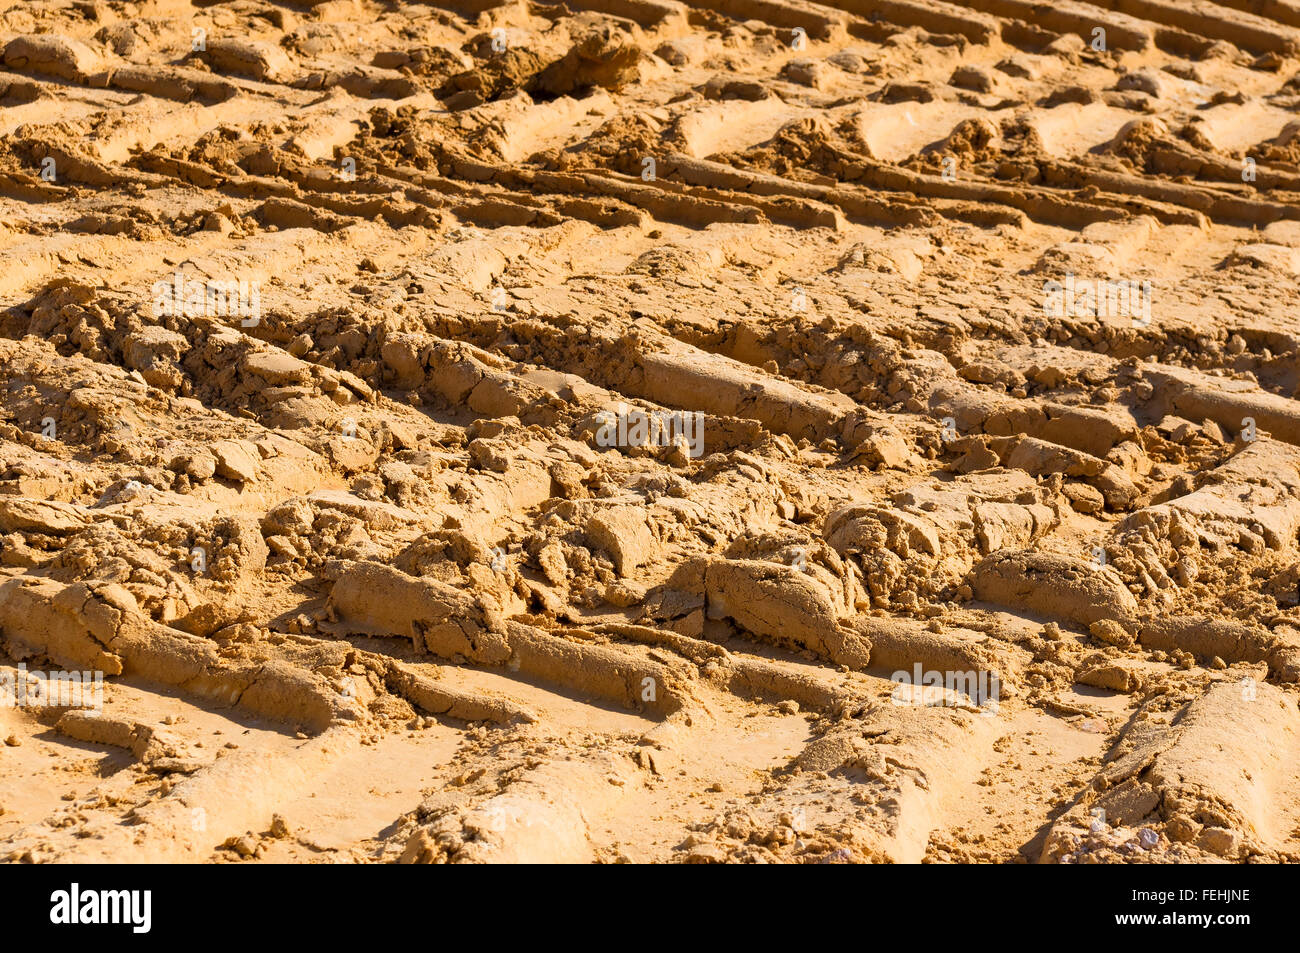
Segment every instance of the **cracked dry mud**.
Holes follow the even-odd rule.
[[[0,671],[103,671],[103,710],[0,706],[0,857],[15,861],[1243,862],[1300,858],[1300,415],[1296,317],[1300,296],[1300,3],[1295,0],[960,0],[582,0],[572,3],[13,0],[0,12]],[[1148,314],[1049,306],[1051,283],[1149,282]],[[701,442],[607,446],[609,414],[691,413]],[[997,695],[896,684],[898,672],[988,677]],[[223,310],[202,295],[221,281],[258,289],[255,310]],[[174,274],[201,298],[166,303]]]

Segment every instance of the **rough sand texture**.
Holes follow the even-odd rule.
[[[1239,862],[1300,859],[1300,362],[1300,3],[1113,0],[1040,4],[1026,0],[586,0],[565,4],[9,0],[0,29],[0,679],[35,670],[103,673],[102,712],[60,704],[0,705],[0,858],[25,861]]]

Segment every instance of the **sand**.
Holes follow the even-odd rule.
[[[1300,2],[1102,0],[1041,5],[1025,0],[588,0],[565,4],[34,0],[0,10],[0,859],[27,862],[1221,863],[1300,860],[1300,331]],[[63,697],[58,673],[88,673],[88,696]]]

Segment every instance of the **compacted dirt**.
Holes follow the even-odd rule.
[[[1300,859],[1300,363],[1300,0],[839,0],[580,0],[574,3],[9,0],[0,30],[0,690],[52,672],[103,674],[96,705],[10,692],[0,711],[0,857],[13,861],[578,862],[1244,862]]]

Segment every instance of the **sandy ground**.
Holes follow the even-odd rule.
[[[597,0],[565,4],[227,0],[34,0],[0,10],[0,857],[13,861],[342,862],[1244,862],[1300,859],[1300,331],[1300,0],[964,0]],[[94,705],[56,695],[34,672],[102,673]]]

